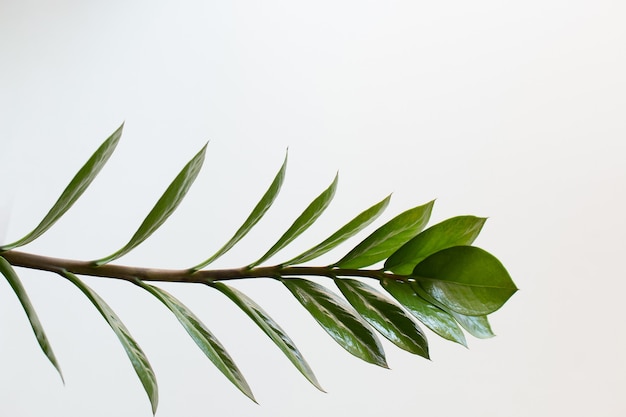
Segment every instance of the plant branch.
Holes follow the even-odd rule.
[[[229,280],[259,278],[279,278],[293,276],[321,276],[328,277],[345,276],[369,278],[379,280],[386,278],[401,281],[407,281],[407,276],[388,273],[381,270],[351,269],[344,269],[331,266],[285,266],[280,265],[249,268],[241,268],[206,270],[195,271],[191,269],[167,269],[149,268],[108,264],[98,266],[92,262],[43,256],[14,250],[9,250],[0,254],[4,258],[14,266],[59,273],[70,272],[74,274],[126,280],[134,282],[138,279],[143,281],[164,282],[206,283]]]

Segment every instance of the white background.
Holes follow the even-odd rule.
[[[125,120],[126,126],[118,150],[81,200],[43,237],[22,249],[41,254],[89,260],[107,255],[123,245],[182,166],[210,139],[205,166],[185,201],[167,223],[145,243],[117,263],[172,268],[188,267],[209,256],[231,236],[268,186],[289,147],[288,176],[275,206],[247,239],[216,263],[215,267],[241,266],[259,257],[340,170],[338,195],[323,218],[274,261],[295,255],[326,237],[358,212],[394,191],[391,206],[377,225],[404,210],[437,198],[432,222],[463,213],[490,217],[476,244],[500,257],[521,290],[491,320],[498,337],[488,340],[469,339],[470,350],[430,335],[432,362],[413,356],[385,342],[390,371],[356,360],[334,343],[281,286],[269,280],[236,285],[262,305],[295,340],[328,393],[321,393],[306,382],[262,332],[222,295],[198,286],[164,285],[198,314],[234,356],[261,405],[250,402],[216,370],[157,299],[126,283],[100,279],[84,279],[113,307],[146,352],[157,374],[161,397],[158,416],[415,416],[626,416],[626,337],[624,333],[626,173],[626,7],[622,1],[316,1],[179,1],[1,1],[0,6],[0,242],[14,241],[33,228],[94,149]],[[0,416],[150,416],[149,402],[114,334],[78,290],[56,275],[19,269],[19,273],[44,324],[66,378],[65,386],[39,349],[17,300],[4,279],[0,284]],[[348,243],[320,261],[333,262],[351,247]]]

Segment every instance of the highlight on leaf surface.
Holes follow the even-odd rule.
[[[205,269],[213,262],[241,241],[273,205],[285,179],[287,156],[270,185],[235,234],[211,256],[194,267],[172,270],[109,264],[138,246],[162,225],[178,207],[199,174],[205,157],[206,145],[189,161],[167,188],[126,245],[111,255],[92,262],[47,257],[13,250],[40,236],[65,213],[87,188],[112,154],[121,136],[122,126],[104,142],[75,176],[61,196],[36,228],[20,240],[0,248],[0,272],[8,281],[24,310],[41,348],[60,374],[60,369],[41,324],[14,268],[18,267],[49,271],[67,278],[86,296],[116,334],[149,398],[154,413],[157,409],[158,395],[156,378],[146,356],[127,329],[105,301],[79,279],[79,275],[126,280],[144,289],[166,306],[210,361],[246,396],[255,401],[251,389],[226,349],[192,311],[173,295],[148,282],[168,282],[205,284],[225,295],[261,329],[299,372],[316,388],[323,390],[311,368],[291,338],[264,309],[248,296],[224,281],[266,278],[277,279],[336,343],[353,355],[369,363],[387,368],[385,352],[376,332],[401,349],[426,358],[431,355],[425,333],[419,323],[440,337],[465,346],[467,342],[464,331],[477,338],[488,338],[494,336],[487,316],[499,309],[518,290],[500,261],[489,253],[472,245],[486,219],[468,215],[450,218],[425,229],[433,209],[434,201],[404,211],[376,229],[331,265],[315,266],[302,265],[335,249],[376,220],[389,205],[390,196],[364,210],[320,243],[287,261],[271,266],[262,265],[287,246],[314,224],[330,204],[336,192],[338,177],[308,205],[264,255],[251,264],[230,269]],[[314,281],[310,277],[333,281],[341,295]],[[366,284],[364,280],[378,281],[382,290]],[[369,267],[380,262],[384,264],[382,268]]]

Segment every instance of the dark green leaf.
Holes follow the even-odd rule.
[[[256,402],[251,390],[243,376],[234,362],[223,346],[198,318],[184,305],[174,297],[165,291],[157,287],[135,280],[136,284],[145,289],[162,302],[176,317],[197,345],[221,372],[240,390],[251,399]]]
[[[422,232],[406,243],[390,256],[385,263],[385,269],[401,275],[409,275],[417,264],[428,256],[443,249],[455,246],[471,245],[480,232],[487,218],[481,218],[473,216],[460,216],[448,219],[429,228]]]
[[[308,228],[323,213],[330,203],[335,193],[338,180],[338,174],[331,185],[316,198],[303,212],[294,222],[290,227],[270,249],[258,260],[250,265],[249,268],[256,266],[268,259],[291,242]]]
[[[273,203],[281,188],[285,175],[287,163],[287,155],[280,169],[269,188],[255,207],[244,223],[227,243],[213,255],[209,259],[194,267],[193,270],[200,270],[224,254],[229,250],[247,234],[257,223],[264,215]]]
[[[297,299],[309,312],[328,334],[340,345],[350,353],[368,362],[387,368],[384,352],[380,342],[364,320],[343,300],[323,286],[304,279],[293,278],[281,280]]]
[[[372,222],[384,211],[388,204],[391,196],[385,197],[385,199],[364,211],[357,216],[335,233],[321,243],[296,257],[282,265],[290,265],[307,262],[324,254],[356,234]]]
[[[223,293],[244,311],[283,352],[296,368],[316,387],[320,390],[324,391],[308,364],[298,349],[290,338],[276,322],[257,304],[251,299],[241,292],[222,283],[217,282],[210,285]]]
[[[462,331],[451,314],[426,301],[416,294],[412,287],[409,283],[404,283],[388,279],[381,281],[382,286],[415,317],[435,333],[444,338],[458,343],[467,346],[465,337]]]
[[[207,145],[205,145],[187,164],[176,177],[158,201],[130,240],[124,247],[107,257],[94,261],[97,266],[102,265],[112,261],[124,255],[141,243],[160,227],[175,210],[183,199],[196,178],[202,166]]]
[[[394,252],[401,246],[420,232],[428,222],[434,201],[425,204],[406,211],[397,216],[382,226],[360,243],[345,256],[341,260],[336,263],[337,267],[348,269],[355,269],[365,267],[385,259]]]
[[[427,340],[419,326],[399,307],[373,288],[357,280],[336,278],[335,283],[349,302],[365,320],[389,340],[401,348],[429,359]]]
[[[49,229],[76,201],[88,187],[109,159],[118,143],[122,133],[123,127],[123,123],[96,151],[72,179],[53,206],[34,230],[16,242],[1,247],[0,251],[6,251],[26,244],[36,239]]]
[[[495,335],[492,331],[487,316],[467,316],[459,314],[460,313],[450,312],[457,322],[472,335],[475,337],[483,339],[494,337]]]
[[[63,376],[59,365],[48,340],[41,323],[20,280],[12,266],[2,257],[0,257],[0,271],[5,277],[14,291],[20,302],[26,314],[38,342],[42,350],[58,372],[63,381]]]
[[[146,356],[117,315],[101,297],[85,284],[76,276],[69,272],[65,271],[61,273],[82,291],[92,303],[110,326],[119,339],[129,358],[150,400],[153,413],[156,413],[158,402],[158,388],[154,372]]]
[[[412,276],[423,291],[452,311],[462,314],[478,316],[489,314],[501,307],[517,290],[507,271],[494,256],[479,248],[468,246],[458,246],[445,249],[427,257],[415,267]]]

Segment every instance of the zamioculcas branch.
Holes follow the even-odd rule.
[[[200,172],[206,153],[206,145],[188,162],[168,187],[127,243],[110,255],[94,260],[77,260],[53,258],[16,250],[44,234],[73,204],[85,191],[113,153],[122,133],[121,125],[95,152],[73,178],[54,205],[35,228],[21,239],[0,247],[0,273],[6,278],[24,308],[40,347],[61,375],[60,368],[42,326],[16,272],[16,267],[53,272],[71,282],[89,299],[119,338],[150,400],[153,412],[157,410],[158,394],[156,377],[145,355],[122,322],[101,297],[79,279],[80,275],[125,280],[145,290],[172,312],[205,355],[241,391],[254,401],[252,390],[226,349],[201,321],[179,300],[156,285],[160,282],[201,283],[222,293],[240,308],[276,345],[305,378],[318,389],[322,388],[310,367],[290,337],[258,304],[239,290],[226,283],[231,280],[267,278],[280,281],[333,339],[344,349],[367,362],[386,367],[387,363],[377,332],[400,348],[426,358],[430,357],[426,336],[419,323],[443,338],[467,346],[463,330],[480,339],[493,336],[487,316],[500,308],[517,290],[505,268],[494,256],[473,245],[486,219],[473,216],[458,216],[426,228],[435,201],[410,209],[392,218],[330,265],[312,266],[303,265],[329,252],[370,225],[388,207],[389,196],[362,211],[326,239],[295,257],[281,262],[266,264],[314,223],[330,204],[337,189],[338,177],[308,205],[274,244],[260,257],[246,266],[228,269],[207,269],[208,265],[229,251],[260,221],[276,200],[286,173],[287,157],[264,194],[232,238],[207,258],[194,266],[173,270],[121,265],[112,263],[138,246],[160,227],[178,207]],[[339,289],[335,292],[307,277],[322,277]],[[379,283],[384,292],[365,282]]]

